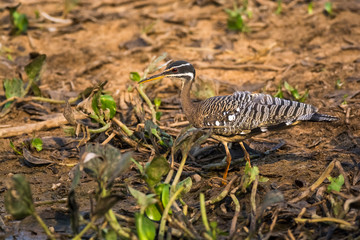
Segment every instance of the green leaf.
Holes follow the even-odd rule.
[[[26,33],[25,32],[27,31],[28,27],[28,19],[26,15],[24,14],[20,14],[19,12],[15,11],[12,14],[13,23],[12,23],[16,30],[16,34]]]
[[[328,179],[331,183],[330,184],[327,188],[327,191],[330,192],[333,190],[337,192],[340,192],[342,185],[343,187],[344,181],[344,177],[341,173],[337,178],[333,178],[330,176],[329,175]]]
[[[101,108],[104,110],[108,109],[110,110],[110,114],[109,119],[111,119],[115,116],[116,112],[116,103],[112,96],[108,95],[102,95],[100,96]]]
[[[333,13],[332,8],[332,2],[328,1],[326,3],[325,1],[324,7],[325,11],[330,15],[334,14]]]
[[[129,191],[133,197],[137,199],[137,202],[140,207],[140,212],[143,213],[148,206],[154,204],[158,201],[156,198],[153,198],[157,195],[153,194],[150,194],[146,195],[143,193],[129,186],[129,188],[128,186]]]
[[[156,120],[160,121],[161,115],[162,117],[162,112],[158,112],[160,111],[156,112]]]
[[[277,92],[274,96],[274,97],[283,98],[284,98],[282,88],[280,84],[278,87],[278,91]]]
[[[100,185],[108,188],[112,185],[113,181],[123,173],[130,166],[131,153],[121,154],[120,150],[108,144],[102,145],[98,144],[90,144],[86,145],[85,150],[81,158],[83,159],[84,171],[90,176],[96,179]]]
[[[42,150],[43,148],[43,143],[42,139],[38,138],[35,138],[31,140],[31,144],[38,152]]]
[[[162,156],[156,156],[152,161],[147,163],[145,166],[145,171],[146,181],[151,188],[161,181],[162,177],[168,173],[169,172],[170,168],[169,164],[166,158]]]
[[[161,104],[161,99],[159,98],[155,98],[154,101],[154,103],[156,111],[157,111]]]
[[[248,162],[247,161],[244,172],[247,177],[247,179],[245,187],[251,186],[250,185],[256,178],[259,174],[259,170],[257,166],[250,167]]]
[[[308,9],[308,14],[313,14],[313,2],[311,1],[308,5],[307,11]]]
[[[171,136],[159,128],[159,126],[158,126],[150,120],[146,120],[144,129],[145,131],[145,137],[151,140],[152,143],[156,148],[161,147],[161,148],[166,150],[172,146],[173,144],[173,140]]]
[[[5,207],[8,213],[12,215],[16,220],[22,219],[28,216],[33,214],[35,211],[30,186],[23,175],[17,174],[12,177],[12,181],[5,195]]]
[[[133,81],[138,82],[142,79],[141,78],[138,72],[130,72],[130,79]]]
[[[159,210],[156,205],[158,204],[151,204],[153,205],[149,205],[146,209],[145,212],[148,218],[154,221],[160,221],[162,216]]]
[[[131,158],[131,160],[137,167],[142,175],[144,174],[144,170],[143,166],[138,163],[135,159]]]
[[[282,0],[278,0],[277,3],[277,8],[275,14],[280,15],[282,11]]]
[[[189,177],[187,177],[187,178],[177,184],[175,190],[176,191],[181,187],[182,187],[183,185],[184,189],[179,195],[178,198],[182,197],[185,194],[189,192],[190,192],[192,185],[192,179]]]
[[[14,152],[20,155],[22,155],[22,153],[18,150],[17,149],[12,141],[10,139],[10,145]]]
[[[14,78],[10,79],[5,79],[3,84],[4,84],[5,95],[7,99],[8,99],[12,97],[23,97],[24,95],[24,90],[23,83],[22,79],[17,78]]]
[[[25,71],[28,77],[35,83],[37,83],[40,79],[41,71],[45,62],[46,58],[46,55],[44,54],[40,54],[30,62],[30,63],[25,66]]]
[[[155,224],[149,219],[142,214],[140,213],[135,213],[135,221],[137,232],[138,238],[141,240],[151,240],[155,239],[156,233],[156,231]]]
[[[103,239],[108,240],[116,240],[118,239],[116,231],[110,228],[111,229],[102,229],[102,233]]]

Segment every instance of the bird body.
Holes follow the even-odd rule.
[[[222,142],[226,151],[228,164],[224,176],[225,180],[231,161],[231,156],[227,146],[228,142],[239,142],[245,154],[245,158],[250,162],[249,154],[247,153],[242,141],[255,134],[268,131],[270,129],[276,129],[277,127],[293,125],[299,121],[336,121],[338,118],[328,115],[318,113],[317,108],[311,105],[294,101],[273,97],[271,95],[258,93],[252,93],[245,91],[239,91],[229,95],[212,97],[199,102],[193,102],[190,96],[190,92],[192,84],[195,78],[195,69],[191,64],[185,61],[176,61],[168,65],[164,72],[140,81],[141,83],[167,77],[181,79],[183,82],[181,94],[181,102],[183,110],[188,120],[194,127],[201,128],[210,128],[212,131],[212,137]]]

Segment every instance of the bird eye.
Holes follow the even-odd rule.
[[[172,71],[174,73],[178,72],[178,69],[177,68],[173,68]]]

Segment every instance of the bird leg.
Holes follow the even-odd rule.
[[[226,153],[226,160],[227,164],[225,172],[224,171],[223,179],[226,180],[228,172],[231,162],[231,155],[228,147],[228,143],[226,142],[222,142],[223,146],[224,145]]]
[[[248,161],[249,165],[250,169],[251,167],[250,156],[245,147],[243,143],[244,142],[239,142],[240,145],[244,153],[244,159]]]

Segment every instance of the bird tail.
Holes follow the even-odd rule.
[[[308,121],[312,121],[316,122],[323,121],[329,121],[327,122],[334,121],[338,121],[339,119],[339,118],[334,116],[323,114],[318,113],[314,113]]]

